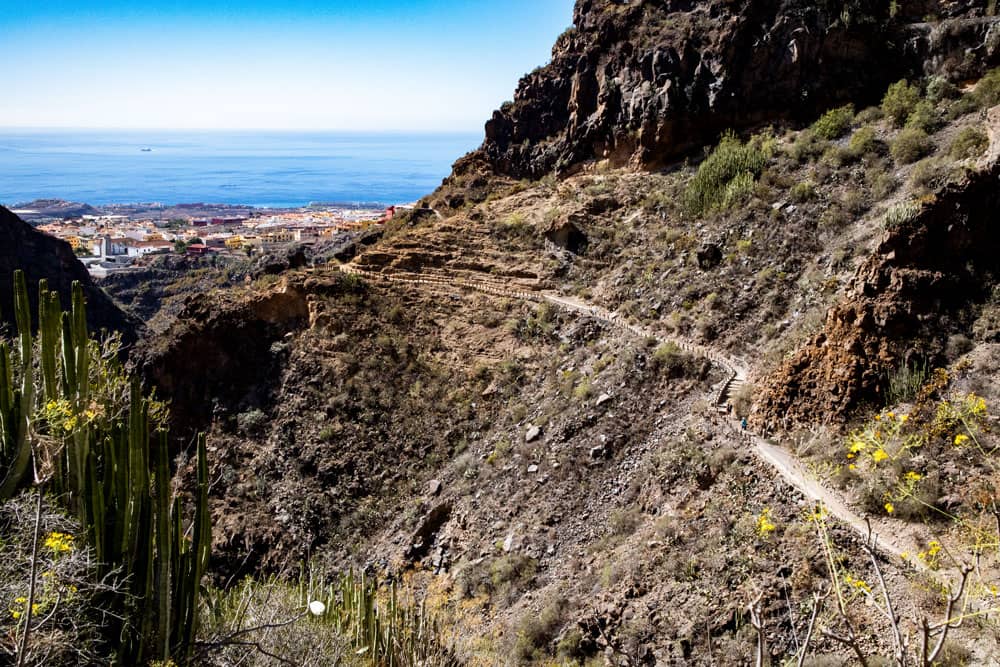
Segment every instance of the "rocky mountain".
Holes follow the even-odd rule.
[[[5,208],[0,207],[0,315],[4,322],[13,322],[12,273],[18,269],[25,270],[33,309],[37,304],[37,286],[40,279],[48,280],[49,288],[59,293],[65,306],[69,304],[71,287],[74,281],[78,281],[84,286],[87,300],[89,325],[94,332],[103,329],[122,333],[126,340],[134,340],[139,325],[137,321],[126,315],[104,291],[95,286],[84,266],[79,261],[68,243],[39,232]]]
[[[589,160],[608,160],[612,165],[661,166],[712,141],[723,130],[749,128],[781,120],[804,121],[840,103],[864,105],[877,101],[888,85],[899,78],[942,74],[956,81],[976,78],[1000,59],[1000,34],[993,19],[985,16],[988,2],[973,0],[892,3],[869,0],[764,0],[752,2],[669,0],[651,1],[581,0],[576,4],[572,27],[557,40],[550,63],[523,77],[512,101],[501,106],[486,125],[486,140],[480,149],[456,164],[457,175],[474,172],[485,163],[491,171],[517,178],[539,178],[554,171],[564,173]]]
[[[449,632],[462,663],[488,665],[844,664],[859,655],[894,664],[995,664],[993,621],[959,627],[948,621],[962,592],[965,610],[992,603],[1000,568],[995,542],[1000,294],[996,256],[1000,157],[1000,80],[997,19],[989,2],[579,1],[572,30],[559,38],[551,63],[524,78],[515,98],[488,123],[486,140],[423,205],[390,221],[381,237],[328,257],[273,263],[241,282],[185,300],[166,331],[146,340],[137,358],[185,431],[209,431],[216,579],[294,571],[307,559],[319,570],[359,569],[413,587]],[[940,638],[935,658],[919,659],[920,641]],[[184,471],[186,438],[174,444]]]

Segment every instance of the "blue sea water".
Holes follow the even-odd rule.
[[[164,204],[195,203],[244,204],[265,207],[298,207],[314,202],[374,202],[386,204],[411,202],[434,190],[449,172],[454,161],[481,143],[482,134],[386,134],[315,132],[127,131],[22,131],[0,130],[0,204],[12,205],[40,198],[55,198],[92,204],[160,202]]]

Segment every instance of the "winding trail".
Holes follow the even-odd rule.
[[[645,328],[629,323],[619,314],[574,298],[543,291],[537,291],[525,286],[515,290],[509,282],[487,277],[473,279],[446,273],[386,273],[370,271],[348,263],[338,267],[344,273],[379,282],[411,284],[446,291],[472,290],[488,294],[538,303],[546,302],[563,309],[594,318],[635,337],[656,339],[660,344],[672,344],[695,357],[706,359],[726,371],[727,377],[713,393],[713,403],[721,413],[728,413],[726,406],[747,380],[748,368],[744,362],[721,351],[678,337],[665,337]],[[839,493],[826,487],[790,452],[759,435],[733,425],[761,462],[766,464],[810,502],[821,504],[826,513],[856,531],[862,540],[873,539],[876,548],[884,555],[923,570],[922,563],[904,558],[907,549],[875,530],[859,515],[848,507]]]
[[[720,412],[728,414],[728,404],[747,381],[748,367],[744,361],[718,350],[678,337],[665,337],[645,328],[630,323],[619,314],[575,298],[539,290],[531,286],[514,284],[508,279],[479,273],[475,277],[446,270],[430,270],[417,273],[371,271],[353,264],[343,264],[338,267],[342,272],[376,281],[421,285],[427,288],[451,292],[467,290],[538,303],[546,302],[560,308],[597,319],[632,336],[655,339],[661,343],[669,343],[694,356],[709,360],[726,372],[726,378],[714,392],[713,403]],[[763,436],[730,424],[751,447],[756,456],[810,502],[821,504],[829,515],[853,529],[863,541],[872,540],[876,549],[885,556],[928,573],[928,567],[920,560],[903,558],[908,549],[886,533],[893,528],[882,523],[877,528],[850,508],[839,493],[826,487],[794,454]],[[1000,160],[1000,104],[981,113],[988,136],[988,147],[983,157],[976,161],[979,169],[992,169]],[[438,210],[429,209],[439,220],[444,218]],[[993,24],[1000,19],[989,19]]]

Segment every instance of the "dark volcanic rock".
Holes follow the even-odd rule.
[[[69,307],[72,282],[79,281],[84,287],[87,299],[88,323],[92,330],[106,329],[121,332],[127,342],[135,338],[138,323],[130,318],[99,288],[94,285],[86,269],[78,260],[69,244],[37,231],[5,208],[0,207],[0,318],[5,322],[13,322],[13,274],[16,269],[24,269],[28,282],[33,309],[37,308],[37,286],[40,279],[47,279],[50,288],[60,293],[64,307]]]
[[[564,173],[588,159],[610,159],[613,163],[655,167],[709,142],[727,128],[746,128],[781,120],[810,121],[827,108],[850,101],[863,104],[876,101],[890,83],[904,76],[940,73],[957,80],[977,76],[997,62],[1000,31],[996,18],[985,17],[985,1],[908,3],[893,19],[888,16],[889,3],[870,0],[763,0],[751,2],[672,0],[625,2],[618,0],[577,0],[573,26],[556,41],[551,62],[522,78],[513,102],[503,105],[486,125],[486,140],[479,150],[456,163],[456,176],[488,170],[517,178],[538,178],[555,170]],[[946,20],[924,24],[927,13]]]

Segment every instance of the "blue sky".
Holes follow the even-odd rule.
[[[571,24],[573,0],[355,0],[252,0],[244,2],[140,0],[0,0],[0,86],[5,98],[0,107],[0,127],[309,129],[436,131],[479,131],[492,110],[511,97],[519,76],[548,61],[555,37]]]

